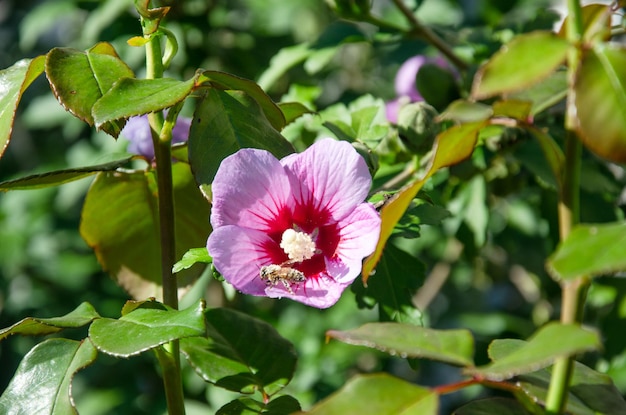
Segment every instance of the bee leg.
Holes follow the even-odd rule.
[[[290,294],[294,295],[294,293],[291,287],[291,286],[290,282],[286,280],[282,280],[282,282],[285,287]]]

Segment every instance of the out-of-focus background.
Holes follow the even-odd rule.
[[[418,286],[428,282],[414,300],[422,307],[424,324],[434,327],[468,327],[477,338],[477,363],[486,362],[485,347],[493,337],[525,337],[556,314],[560,289],[546,274],[543,263],[557,243],[554,187],[543,181],[533,148],[527,147],[513,155],[483,153],[445,173],[436,175],[425,191],[446,209],[431,212],[438,226],[420,225],[420,239],[397,236],[392,244]],[[338,102],[348,104],[365,93],[386,101],[394,98],[394,74],[409,56],[434,53],[421,39],[403,39],[392,33],[373,36],[374,27],[340,20],[323,0],[174,0],[165,26],[178,38],[179,50],[166,76],[189,79],[197,68],[226,71],[259,82],[276,101],[291,96],[318,111]],[[104,316],[117,317],[128,295],[103,273],[91,249],[82,241],[78,229],[83,199],[91,178],[54,188],[0,193],[0,327],[7,327],[28,316],[46,317],[64,315],[86,300]],[[456,368],[422,362],[411,368],[406,362],[374,351],[333,342],[325,343],[324,332],[329,329],[348,329],[378,318],[376,310],[356,307],[355,296],[361,283],[357,281],[334,308],[319,311],[292,302],[236,296],[219,282],[204,276],[202,282],[210,306],[230,305],[268,321],[297,348],[299,359],[296,375],[286,391],[297,397],[305,408],[339,388],[354,373],[385,370],[420,384],[433,385],[460,379]],[[123,60],[141,77],[144,60],[144,49],[128,46],[126,40],[142,32],[131,0],[0,0],[0,69],[7,68],[19,59],[36,57],[58,46],[86,49],[103,40],[112,43]],[[11,141],[0,163],[0,181],[67,167],[96,164],[126,150],[127,142],[93,130],[60,108],[43,76],[30,87],[20,103]],[[518,32],[557,27],[564,2],[537,0],[407,0],[423,23],[433,26],[461,57],[477,65]],[[76,375],[73,391],[80,412],[86,414],[153,414],[163,412],[164,400],[161,382],[150,353],[121,362],[101,354],[95,364]],[[582,213],[584,221],[605,222],[623,218],[623,171],[588,156],[584,163]],[[621,279],[598,280],[591,289],[587,316],[605,333],[619,333],[618,327],[623,326],[626,286]],[[230,393],[208,386],[189,369],[185,368],[185,389],[190,401],[188,414],[212,412],[231,399]],[[622,393],[626,393],[626,336],[606,336],[604,359],[589,360],[591,365],[611,375]],[[21,359],[40,339],[14,336],[0,343],[0,390],[4,390]],[[275,70],[277,59],[289,59],[288,48],[307,42],[317,46],[317,54],[282,71]],[[390,0],[373,0],[375,12],[391,21],[403,21]],[[471,388],[445,397],[444,410],[469,397],[486,392]],[[190,116],[192,103],[182,111]],[[85,337],[79,330],[69,336]]]

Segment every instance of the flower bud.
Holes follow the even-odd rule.
[[[438,115],[437,111],[430,105],[424,102],[417,102],[403,106],[398,113],[398,130],[406,146],[415,153],[421,154],[426,152],[431,149],[435,138],[440,131],[440,127],[436,119]]]

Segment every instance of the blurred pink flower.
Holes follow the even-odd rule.
[[[140,115],[142,116],[131,117],[127,122],[125,126],[121,131],[121,135],[129,141],[128,151],[129,153],[141,155],[152,161],[155,157],[151,131],[147,115]],[[188,139],[191,122],[190,118],[179,116],[172,131],[172,144],[186,142]]]
[[[402,64],[397,73],[395,79],[395,86],[396,98],[386,103],[386,114],[389,121],[395,123],[400,109],[403,105],[413,102],[424,101],[416,86],[416,78],[419,71],[424,64],[433,64],[445,69],[449,69],[450,67],[443,57],[429,57],[421,55],[417,55],[407,60]]]
[[[213,230],[206,244],[216,269],[236,288],[246,294],[276,298],[285,297],[319,308],[327,308],[336,303],[344,289],[360,274],[363,259],[374,251],[380,232],[380,217],[372,205],[364,202],[371,185],[371,178],[364,160],[349,143],[330,139],[322,139],[300,154],[291,154],[280,161],[267,151],[255,149],[243,149],[225,159],[220,165],[212,186],[213,200],[211,219]]]

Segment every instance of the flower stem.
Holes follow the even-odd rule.
[[[161,112],[149,113],[148,118],[151,128],[155,154],[158,197],[158,212],[160,233],[161,273],[163,303],[174,309],[178,309],[178,292],[177,281],[172,272],[172,268],[175,261],[175,233],[171,145],[172,137],[172,128],[179,110],[178,105],[165,121]],[[179,342],[175,340],[167,344],[167,350],[158,349],[157,354],[163,373],[163,378],[168,411],[170,415],[185,415],[180,362]],[[159,36],[148,34],[151,40],[146,43],[146,59],[147,79],[161,78],[163,74],[162,54]]]
[[[413,28],[411,32],[423,38],[432,45],[439,50],[442,54],[446,56],[450,62],[456,66],[459,70],[463,71],[467,69],[468,65],[454,53],[448,44],[429,28],[421,23],[410,9],[406,6],[402,0],[393,0],[393,2],[397,8],[401,11],[408,20]]]
[[[558,211],[560,240],[562,241],[570,234],[572,227],[579,222],[579,199],[580,167],[582,146],[574,130],[576,119],[576,113],[573,109],[573,95],[570,88],[567,99],[567,108],[565,120],[566,137],[565,148],[565,164],[562,188],[560,190]],[[574,357],[564,357],[556,360],[552,370],[551,380],[546,401],[546,413],[550,415],[562,414],[566,406],[573,369]],[[587,276],[580,276],[575,279],[562,282],[561,324],[579,324],[582,320],[585,299],[589,281]],[[567,39],[572,45],[568,55],[568,72],[569,88],[573,87],[579,60],[579,46],[583,32],[582,11],[578,0],[568,0],[568,7],[569,13],[567,25]]]

